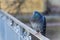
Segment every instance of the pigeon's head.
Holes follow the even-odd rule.
[[[42,15],[39,13],[41,12],[35,11],[33,13],[33,17],[32,15],[33,19],[38,20],[36,19],[42,18]]]

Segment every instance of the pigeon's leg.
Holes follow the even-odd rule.
[[[38,32],[35,34],[41,34],[45,36],[46,36],[46,27],[45,27],[41,30],[35,30]]]
[[[38,29],[36,34],[39,35],[41,33]]]

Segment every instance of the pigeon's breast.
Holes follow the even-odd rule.
[[[35,30],[40,30],[41,26],[40,23],[32,22],[31,21],[32,28]]]

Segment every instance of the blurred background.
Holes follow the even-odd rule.
[[[46,36],[52,40],[60,40],[60,0],[0,0],[0,9],[3,9],[4,10],[15,17],[23,22],[29,26],[32,26],[29,24],[29,20],[31,16],[32,15],[34,10],[37,10],[41,13],[46,16],[47,22],[47,27]]]

